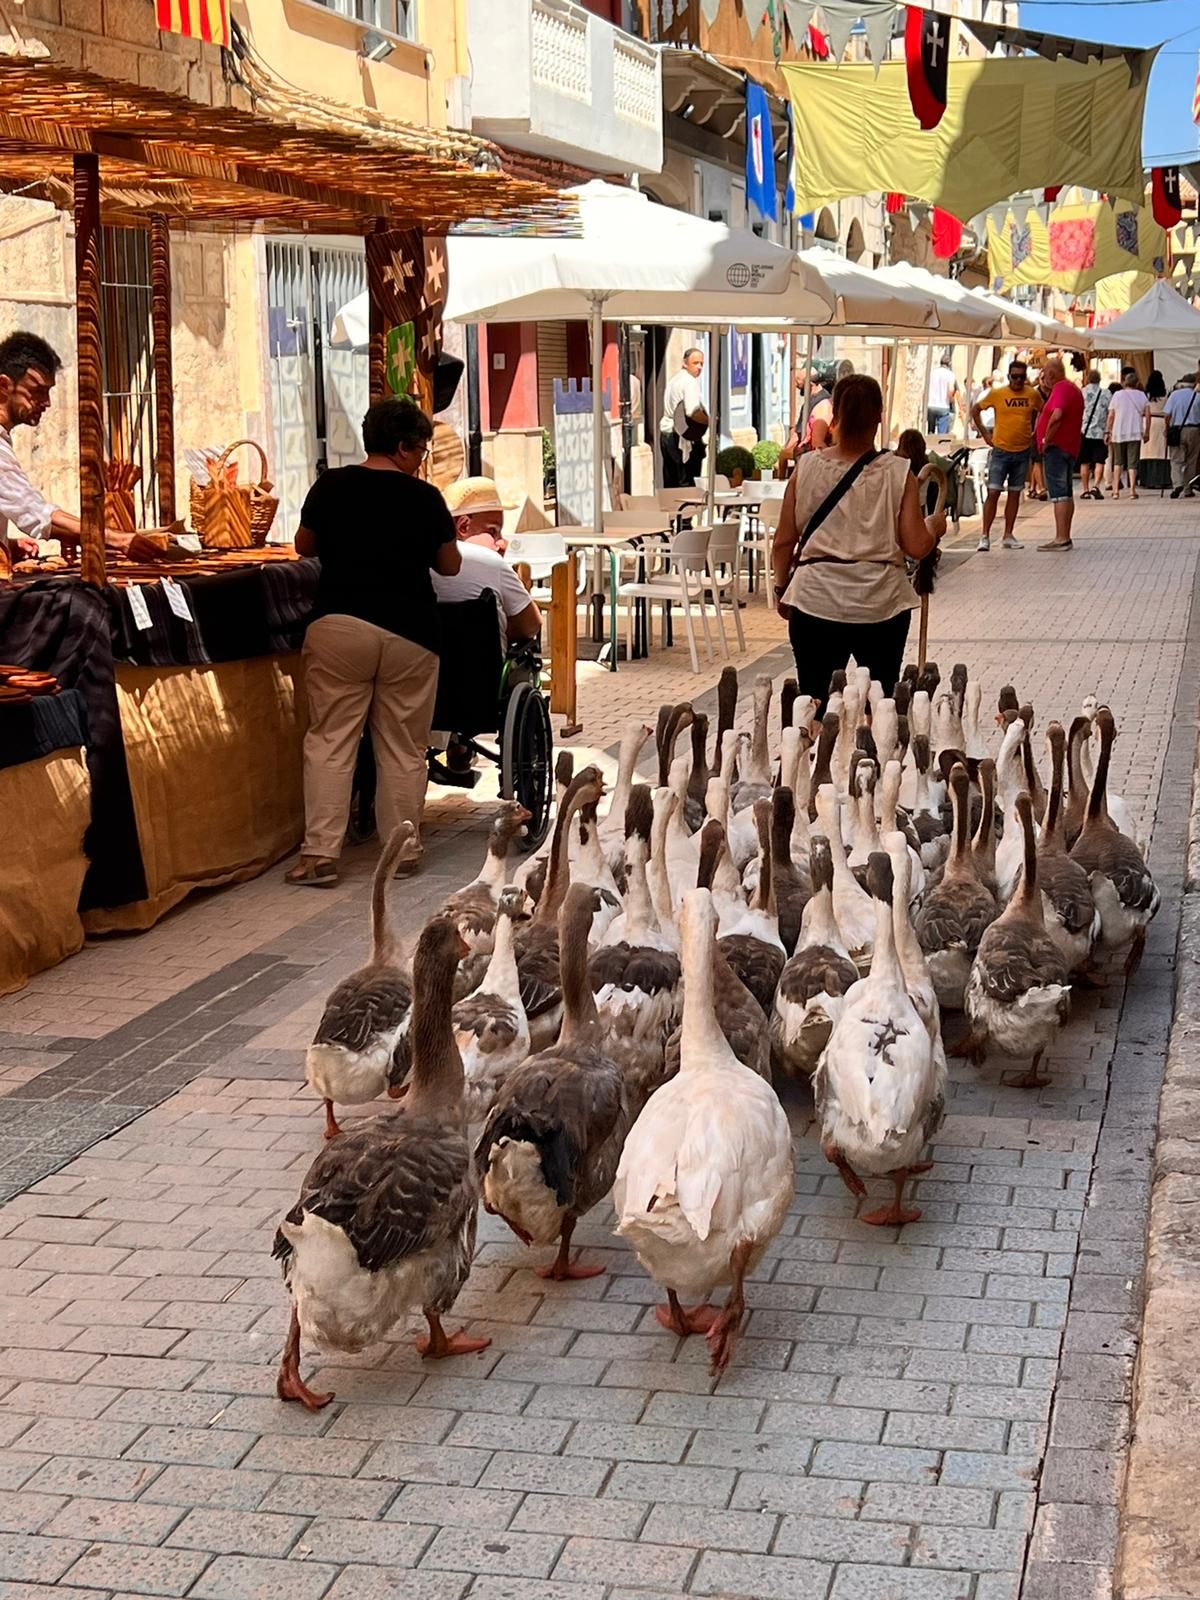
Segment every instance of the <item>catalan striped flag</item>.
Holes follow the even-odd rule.
[[[173,32],[229,48],[231,44],[229,0],[155,0],[157,23],[160,30]]]

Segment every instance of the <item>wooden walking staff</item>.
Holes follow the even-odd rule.
[[[73,157],[75,242],[78,417],[79,456],[81,576],[85,583],[103,587],[106,577],[103,516],[104,500],[103,464],[104,452],[103,393],[101,338],[100,196],[98,157],[90,153]]]
[[[168,221],[164,215],[155,213],[150,220],[151,312],[155,411],[156,485],[159,526],[168,527],[176,517],[173,386],[170,233]]]

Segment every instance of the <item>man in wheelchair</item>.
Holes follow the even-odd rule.
[[[435,594],[440,606],[456,606],[479,598],[486,591],[493,593],[502,630],[501,655],[507,650],[511,662],[514,647],[533,642],[533,657],[542,621],[539,606],[531,599],[517,575],[501,554],[504,508],[494,481],[485,477],[469,477],[449,486],[444,495],[455,525],[462,560],[459,573],[446,580],[434,574]],[[431,750],[429,768],[432,782],[473,788],[477,778],[473,766],[476,754],[469,735],[480,729],[449,728],[435,720],[434,742],[444,753],[442,760]]]

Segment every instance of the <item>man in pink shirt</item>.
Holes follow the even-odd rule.
[[[1073,548],[1071,533],[1074,510],[1072,479],[1075,463],[1080,453],[1083,429],[1083,396],[1078,386],[1066,379],[1064,366],[1060,357],[1051,357],[1045,364],[1044,373],[1052,384],[1048,398],[1038,418],[1036,432],[1038,447],[1043,452],[1044,474],[1048,497],[1053,506],[1056,534],[1053,540],[1038,547],[1042,551],[1065,551]]]

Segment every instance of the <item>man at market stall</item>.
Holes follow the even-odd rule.
[[[59,539],[64,547],[78,545],[80,538],[80,518],[50,504],[33,485],[13,448],[12,433],[19,426],[37,427],[50,405],[56,377],[62,366],[61,358],[45,340],[32,332],[17,331],[0,340],[0,542],[6,542],[14,562],[39,555],[39,540]],[[105,532],[105,544],[116,553],[127,549],[132,535],[113,530]]]
[[[660,426],[660,445],[664,488],[694,487],[707,452],[704,436],[710,424],[700,381],[704,365],[704,353],[697,348],[689,348],[684,354],[680,369],[666,384]]]
[[[990,449],[986,494],[978,552],[990,551],[990,533],[1002,492],[1007,491],[1004,515],[1003,549],[1021,549],[1014,532],[1021,495],[1028,475],[1036,417],[1042,406],[1042,398],[1037,389],[1029,384],[1027,362],[1018,358],[1009,363],[1007,386],[992,389],[977,398],[971,409],[971,421]],[[982,419],[982,412],[993,411],[992,426],[986,427]]]
[[[1058,356],[1048,359],[1041,372],[1050,385],[1047,400],[1039,416],[1036,428],[1037,441],[1043,455],[1043,469],[1047,495],[1052,506],[1055,524],[1055,539],[1037,547],[1042,552],[1070,551],[1073,547],[1071,532],[1074,512],[1072,477],[1081,450],[1084,419],[1083,393],[1076,384],[1067,379],[1063,362]]]

